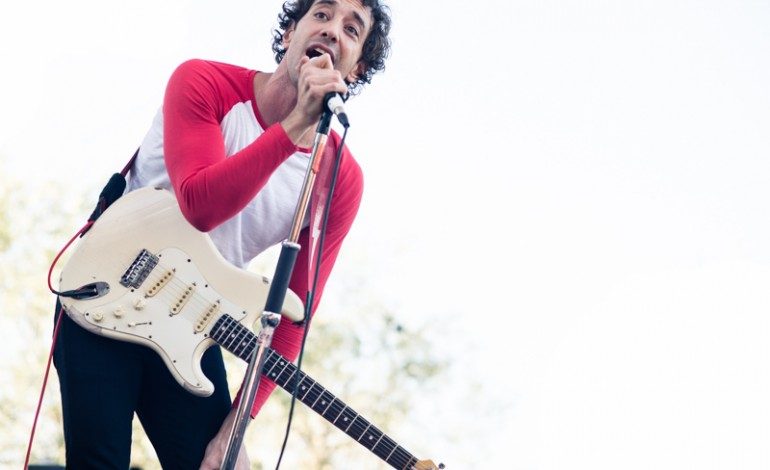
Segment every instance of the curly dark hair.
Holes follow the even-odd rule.
[[[358,93],[363,85],[371,82],[373,75],[385,68],[385,59],[389,55],[391,43],[388,37],[391,26],[390,10],[378,0],[360,0],[363,5],[371,9],[373,23],[370,31],[364,43],[360,60],[365,64],[365,69],[355,82],[348,84],[349,91],[352,95]],[[276,63],[280,63],[285,54],[286,50],[283,46],[283,38],[285,33],[291,26],[296,24],[309,10],[316,0],[289,0],[282,5],[282,12],[278,15],[279,27],[273,31],[273,40],[272,49],[275,54]]]

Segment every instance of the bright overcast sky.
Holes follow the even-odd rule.
[[[454,468],[569,469],[770,469],[770,381],[768,341],[770,330],[770,158],[770,4],[766,1],[545,1],[437,2],[393,0],[393,52],[385,73],[348,105],[353,125],[348,141],[366,173],[366,193],[360,216],[340,261],[339,277],[365,264],[371,283],[366,292],[395,308],[407,323],[444,319],[442,343],[466,378],[482,387],[473,397],[454,395],[455,383],[446,383],[432,426],[466,436],[458,446],[425,437],[411,447]],[[0,104],[0,152],[7,170],[26,179],[62,177],[76,187],[94,188],[123,165],[139,143],[161,101],[166,79],[179,62],[196,56],[267,70],[274,68],[268,41],[281,1],[148,1],[112,2],[75,0],[67,2],[19,2],[0,18]],[[500,406],[496,419],[467,425],[479,411]]]

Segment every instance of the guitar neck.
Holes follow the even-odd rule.
[[[272,349],[268,348],[261,375],[268,378],[291,394],[295,383],[297,387],[297,398],[306,405],[394,468],[405,470],[415,468],[419,461],[410,453],[314,380]],[[257,338],[255,334],[228,315],[223,315],[212,327],[210,336],[223,347],[245,361],[249,361],[257,346]]]

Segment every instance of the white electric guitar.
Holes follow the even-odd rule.
[[[61,273],[59,290],[80,292],[77,298],[61,296],[60,300],[69,317],[85,329],[114,339],[142,344],[155,350],[162,358],[173,376],[185,389],[198,396],[209,396],[215,387],[201,371],[200,361],[204,351],[216,343],[247,362],[257,345],[256,336],[249,328],[261,313],[266,301],[270,283],[269,279],[234,267],[223,258],[207,235],[193,228],[182,214],[173,195],[163,189],[143,188],[124,195],[105,211],[82,238]],[[431,470],[444,467],[429,460],[419,460],[303,372],[299,372],[297,398],[393,467],[398,469]],[[298,371],[295,365],[268,348],[262,373],[287,391],[291,391]],[[292,321],[303,319],[304,309],[298,296],[289,290],[281,314]]]

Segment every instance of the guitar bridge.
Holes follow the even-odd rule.
[[[139,288],[152,270],[154,269],[158,262],[158,257],[145,249],[142,249],[135,259],[121,277],[120,284],[128,288],[128,287]]]

